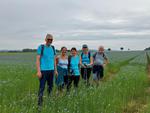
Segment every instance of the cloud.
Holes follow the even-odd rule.
[[[28,46],[33,48],[37,43],[42,42],[47,32],[48,33],[52,33],[56,38],[56,40],[96,40],[109,39],[113,39],[113,38],[118,40],[118,37],[123,38],[144,38],[142,37],[149,38],[150,36],[150,1],[148,0],[104,0],[106,1],[100,0],[86,0],[86,4],[84,0],[31,0],[5,0],[1,0],[0,9],[0,16],[1,14],[0,23],[0,39],[2,40],[0,43],[0,48],[7,48],[9,45],[15,48],[20,48],[19,42],[20,43],[23,41],[32,44],[23,44],[23,46]],[[5,42],[7,44],[1,44]],[[8,40],[10,41],[8,45]]]

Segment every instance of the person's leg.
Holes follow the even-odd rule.
[[[56,81],[57,89],[58,89],[57,94],[61,93],[63,87],[64,81],[64,72],[65,70],[59,66],[57,66],[58,75],[56,80],[58,81]]]
[[[97,77],[98,73],[96,72],[94,74],[93,72],[93,77],[94,85],[95,83],[98,87],[98,75]]]
[[[98,71],[99,70],[97,65],[94,65],[93,68],[93,80],[96,82],[98,79],[97,73]]]
[[[90,80],[91,72],[91,68],[87,68],[87,85],[90,85],[89,78]]]
[[[88,68],[82,68],[81,70],[81,74],[82,78],[84,81],[85,85],[88,85]]]
[[[62,84],[63,89],[66,88],[66,87],[68,83],[68,70],[66,69],[64,69],[63,74],[63,86]]]
[[[97,69],[97,76],[99,82],[100,79],[100,74],[101,66],[98,66]]]
[[[63,72],[61,76],[61,91],[63,89],[64,85],[64,78],[65,72],[64,74],[65,70],[66,69],[62,69]]]
[[[77,95],[78,89],[78,87],[80,76],[74,76],[74,89],[75,93],[74,91],[75,95]]]
[[[84,81],[85,79],[84,68],[81,68],[81,76]]]
[[[102,79],[104,75],[104,70],[103,66],[100,66],[100,79]]]
[[[65,75],[64,78],[64,86],[66,87],[68,83],[68,75]]]
[[[59,83],[60,81],[59,86],[59,92],[61,93],[63,89],[64,79],[64,75],[62,73],[60,76],[60,80]],[[62,69],[62,71],[63,71],[63,70]]]
[[[78,88],[78,87],[80,76],[74,76],[74,87],[77,88]]]
[[[41,106],[43,101],[43,93],[45,88],[46,78],[46,72],[44,71],[40,72],[42,73],[42,76],[39,80],[40,84],[39,87],[38,100],[38,105]]]
[[[73,76],[68,76],[68,81],[67,88],[67,92],[69,92],[71,87],[72,79],[73,81]]]
[[[48,94],[51,94],[53,86],[53,80],[54,74],[54,70],[51,70],[47,72],[47,82],[48,88],[47,91],[48,89]]]

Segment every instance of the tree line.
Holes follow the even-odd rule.
[[[21,50],[1,50],[0,52],[13,52],[11,53],[15,52],[13,53],[20,52],[36,52],[38,50],[36,49],[25,48]],[[120,50],[123,51],[125,49],[122,47],[120,47]],[[148,47],[143,50],[150,50],[150,47]],[[110,48],[108,48],[107,51],[112,51],[112,49]],[[60,50],[56,49],[56,52],[60,52]],[[128,51],[130,51],[130,49],[128,47]],[[67,51],[70,52],[70,50]],[[79,51],[81,51],[80,49]]]

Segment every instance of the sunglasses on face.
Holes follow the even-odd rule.
[[[53,39],[47,39],[47,41],[53,41]]]

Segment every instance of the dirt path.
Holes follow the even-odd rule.
[[[112,72],[110,67],[110,69],[108,69],[108,73],[104,76],[103,82],[105,82],[109,80],[114,79],[112,78],[116,76],[115,75],[119,72],[121,68],[129,64],[130,62],[131,61],[135,59],[135,58],[139,56],[134,56],[136,57],[133,57],[124,61],[120,62],[116,67],[119,69],[115,70],[115,72]]]

